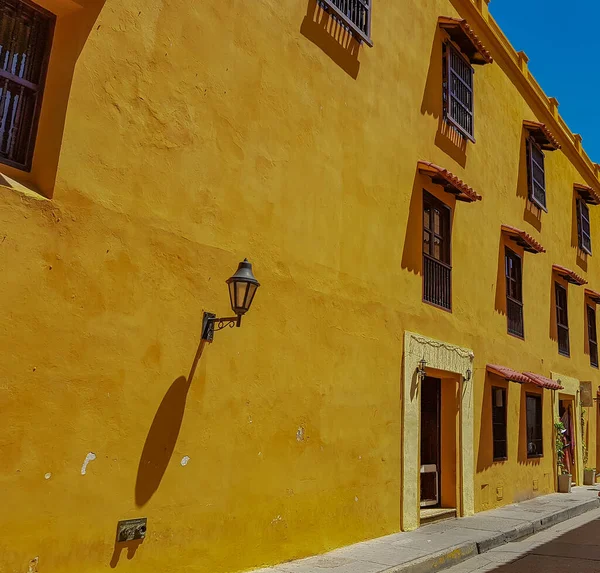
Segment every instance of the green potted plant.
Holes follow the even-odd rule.
[[[557,457],[558,471],[558,491],[561,493],[571,493],[571,482],[572,478],[571,474],[567,472],[564,465],[565,447],[566,441],[564,435],[566,431],[563,423],[560,420],[555,423],[555,430],[556,434],[555,441],[555,445]]]

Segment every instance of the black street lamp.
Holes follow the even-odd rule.
[[[256,291],[260,284],[254,276],[252,272],[252,265],[247,259],[239,263],[236,273],[225,282],[228,284],[231,306],[233,311],[236,315],[235,317],[229,317],[217,318],[215,313],[204,312],[203,318],[202,337],[202,341],[212,342],[215,331],[221,330],[227,326],[232,327],[241,325],[242,316],[249,310],[254,298]]]

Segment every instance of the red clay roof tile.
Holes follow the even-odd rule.
[[[501,230],[509,235],[512,240],[513,240],[527,251],[534,253],[545,253],[546,251],[544,247],[539,242],[526,232],[511,226],[506,225],[502,225]]]
[[[587,204],[596,205],[600,205],[600,195],[592,188],[588,186],[582,184],[574,183],[574,188],[579,194]]]
[[[530,382],[540,387],[553,390],[560,390],[564,387],[558,382],[541,375],[527,372],[524,372],[525,376],[530,379]]]
[[[558,265],[553,265],[552,270],[558,274],[568,282],[575,285],[580,286],[587,284],[587,281],[582,277],[578,275],[574,272],[562,266]]]
[[[456,196],[457,200],[468,202],[473,202],[479,200],[483,200],[481,196],[459,178],[446,169],[430,162],[422,161],[418,161],[418,171],[431,178],[433,183],[442,185],[446,191]]]
[[[481,65],[494,62],[490,53],[485,47],[466,20],[457,18],[440,16],[438,20],[439,26],[447,31],[451,38],[469,58],[472,64]]]
[[[558,141],[545,124],[528,120],[524,120],[523,123],[524,128],[529,132],[536,142],[545,150],[552,151],[561,149],[561,146]]]

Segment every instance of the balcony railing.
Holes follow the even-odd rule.
[[[557,329],[558,337],[558,349],[560,354],[566,356],[570,356],[569,332],[568,327],[558,325]]]
[[[451,309],[451,267],[444,263],[424,254],[424,289],[423,296],[424,300],[433,304],[449,310]]]
[[[523,307],[522,303],[507,296],[507,312],[508,332],[513,335],[523,338],[524,334]]]
[[[589,340],[590,360],[590,362],[591,366],[598,367],[599,363],[598,362],[598,345],[596,341]]]
[[[364,41],[367,45],[372,46],[371,35],[371,0],[319,0],[321,7],[328,12],[359,41]]]

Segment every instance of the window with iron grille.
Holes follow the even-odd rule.
[[[583,199],[579,198],[577,200],[577,212],[578,234],[578,238],[579,248],[591,256],[592,253],[589,208]]]
[[[521,257],[507,247],[505,250],[505,266],[506,286],[507,308],[507,327],[509,333],[523,338],[524,336],[523,302],[522,289],[522,262]]]
[[[529,200],[543,210],[547,212],[546,198],[544,154],[540,146],[530,136],[527,140],[527,158],[528,174]]]
[[[598,358],[598,344],[597,339],[596,316],[595,308],[590,305],[587,305],[587,315],[588,337],[590,357],[590,364],[594,367],[599,367]]]
[[[543,456],[542,412],[542,396],[538,394],[526,394],[526,413],[527,435],[527,456],[530,458]]]
[[[444,72],[443,83],[444,111],[446,120],[463,136],[474,142],[474,118],[473,85],[474,70],[471,64],[460,52],[456,47],[447,41],[444,45],[444,59],[443,68]]]
[[[31,165],[39,112],[55,18],[52,14],[23,0],[0,0],[0,162],[22,169],[29,170]]]
[[[450,208],[424,190],[423,201],[423,296],[425,301],[449,310],[451,309],[451,287],[450,242]]]
[[[566,288],[556,282],[555,285],[555,293],[556,315],[557,326],[558,344],[559,353],[565,356],[570,356],[569,332],[568,321],[567,296],[567,292]]]
[[[372,47],[371,34],[371,8],[372,0],[319,0],[320,5],[334,17],[339,23],[350,31],[359,41],[363,41]]]
[[[506,388],[492,387],[492,421],[493,429],[493,457],[494,461],[507,459],[507,416],[506,393]]]

